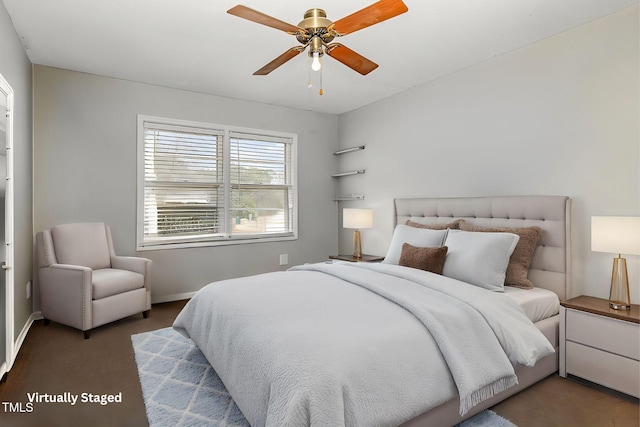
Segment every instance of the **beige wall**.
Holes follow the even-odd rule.
[[[209,281],[276,269],[279,253],[289,253],[290,264],[319,260],[336,250],[337,240],[328,230],[339,230],[341,253],[350,251],[351,233],[339,228],[334,197],[334,182],[327,176],[336,169],[331,155],[337,139],[342,148],[366,143],[367,150],[340,156],[338,170],[367,168],[367,174],[339,179],[337,194],[366,194],[364,202],[340,202],[340,207],[374,207],[375,229],[363,231],[365,252],[384,254],[392,232],[393,197],[426,196],[465,196],[519,194],[561,194],[573,197],[574,294],[607,295],[612,254],[591,253],[589,224],[591,215],[640,215],[640,153],[638,129],[638,6],[624,11],[466,69],[385,100],[336,117],[233,100],[42,67],[35,69],[35,196],[34,217],[36,231],[60,222],[83,220],[103,220],[112,224],[118,252],[133,254],[135,222],[135,114],[147,114],[293,132],[300,134],[300,238],[298,242],[141,253],[155,260],[156,297],[194,291]],[[633,299],[638,303],[638,257],[628,256]]]
[[[41,66],[34,66],[34,228],[38,231],[60,223],[83,221],[102,221],[111,225],[117,254],[140,255],[152,259],[152,301],[159,301],[194,292],[212,281],[283,269],[279,264],[279,254],[288,254],[289,265],[322,261],[337,250],[337,211],[334,199],[335,184],[327,171],[333,170],[335,162],[332,152],[337,149],[338,116],[284,108],[224,98]],[[135,252],[136,198],[136,121],[139,114],[294,133],[298,134],[299,186],[299,239],[294,241],[246,244],[202,248]]]
[[[32,216],[32,90],[31,86],[32,72],[31,64],[23,48],[19,37],[15,31],[4,4],[0,1],[0,72],[14,90],[14,112],[13,116],[14,134],[13,148],[15,205],[14,210],[14,287],[14,323],[15,337],[16,339],[27,323],[32,312],[32,299],[26,299],[26,286],[32,275],[33,241]]]
[[[392,233],[393,197],[519,195],[539,194],[568,195],[573,199],[573,295],[586,294],[608,298],[613,254],[590,252],[590,217],[596,215],[640,215],[639,70],[639,10],[637,6],[457,72],[390,98],[342,115],[340,119],[340,147],[366,144],[366,150],[341,156],[339,171],[366,168],[366,174],[340,179],[339,194],[363,193],[365,201],[341,203],[341,207],[374,207],[374,229],[362,231],[364,252],[384,255]],[[627,256],[632,289],[632,301],[640,302],[639,256]],[[351,234],[341,230],[340,243],[343,252],[351,247]]]

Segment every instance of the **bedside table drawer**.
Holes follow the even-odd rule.
[[[640,360],[640,325],[634,323],[621,321],[580,311],[567,310],[566,319],[566,339],[570,341],[599,349],[604,349],[608,352],[618,354],[637,361]]]
[[[640,397],[640,363],[634,360],[572,342],[566,342],[566,367],[567,373],[577,376],[636,397]]]

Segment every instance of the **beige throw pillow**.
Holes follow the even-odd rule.
[[[465,231],[482,232],[504,232],[517,234],[520,238],[510,258],[506,273],[505,285],[527,289],[531,289],[535,286],[527,277],[530,264],[539,238],[542,230],[537,226],[516,228],[500,227],[494,228],[475,226],[463,221],[460,225],[460,229]]]
[[[442,274],[448,248],[447,246],[435,247],[416,247],[404,242],[399,262],[399,265],[423,270],[438,274]]]
[[[406,221],[406,225],[417,228],[422,228],[438,230],[453,229],[460,229],[460,223],[465,222],[461,218],[452,222],[444,224],[423,224],[419,223],[409,220]]]

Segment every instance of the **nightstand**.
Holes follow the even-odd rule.
[[[640,397],[640,306],[633,304],[631,310],[614,310],[609,307],[608,300],[586,296],[581,296],[561,302],[560,315],[560,350],[559,373],[563,378],[572,375],[636,397]]]
[[[386,257],[382,256],[369,255],[363,254],[361,258],[356,258],[351,255],[332,255],[328,257],[331,259],[344,261],[355,262],[378,262],[382,261]]]

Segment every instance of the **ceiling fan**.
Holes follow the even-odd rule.
[[[337,37],[343,36],[384,21],[408,11],[407,7],[402,0],[380,0],[354,13],[334,22],[327,18],[324,10],[317,8],[308,10],[304,15],[304,19],[297,25],[293,25],[244,6],[238,5],[228,10],[228,13],[254,22],[274,28],[295,36],[301,46],[296,46],[288,50],[255,72],[254,75],[266,75],[301,53],[308,47],[310,48],[308,55],[313,59],[312,69],[319,70],[321,66],[320,57],[326,54],[363,75],[367,74],[377,68],[377,64],[339,43],[330,43]]]

